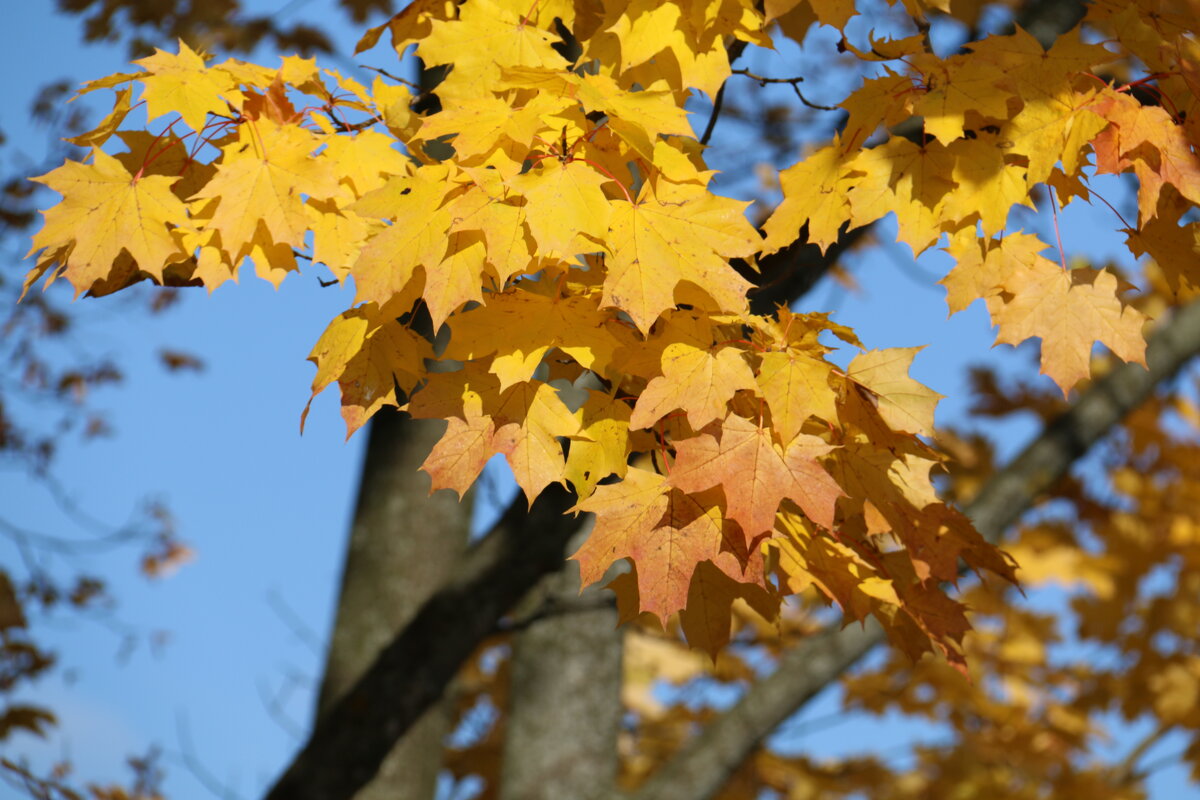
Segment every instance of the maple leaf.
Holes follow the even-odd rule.
[[[1194,223],[1180,226],[1177,221],[1159,214],[1141,226],[1140,230],[1126,229],[1128,247],[1137,256],[1149,254],[1162,272],[1171,293],[1182,302],[1200,295],[1200,224]]]
[[[499,377],[501,391],[520,381],[528,380],[551,348],[557,348],[573,358],[583,367],[603,373],[611,361],[616,350],[631,339],[624,328],[614,323],[610,315],[599,311],[595,299],[580,297],[549,297],[528,290],[529,282],[522,282],[521,286],[488,296],[486,304],[457,315],[450,322],[452,336],[446,350],[446,357],[460,360],[475,359],[494,354],[488,370]]]
[[[68,161],[61,167],[34,179],[63,195],[63,202],[45,212],[45,225],[33,238],[33,251],[44,250],[51,254],[51,260],[65,265],[64,275],[80,294],[108,274],[123,251],[128,253],[141,269],[161,280],[164,266],[180,254],[180,248],[170,229],[188,224],[187,207],[170,191],[175,179],[167,176],[131,174],[119,161],[98,149],[93,149],[91,165]]]
[[[285,245],[289,248],[303,246],[308,219],[303,196],[328,197],[337,192],[337,181],[332,164],[325,158],[313,154],[322,143],[316,136],[295,125],[280,125],[264,118],[239,128],[237,142],[226,146],[214,177],[192,198],[192,207],[202,226],[219,231],[224,249],[229,252],[234,263],[247,256],[255,245]]]
[[[772,540],[770,546],[778,552],[781,564],[789,578],[789,588],[796,593],[813,584],[825,595],[839,604],[850,618],[860,621],[878,607],[880,602],[899,606],[901,602],[892,585],[892,581],[881,577],[875,567],[846,544],[822,535],[813,527],[810,521],[793,513],[784,512],[780,516],[780,530],[785,534]]]
[[[1082,269],[1065,271],[1043,257],[1030,264],[1021,264],[1015,267],[1007,285],[1019,287],[1019,292],[1007,302],[995,297],[989,299],[989,311],[999,328],[997,343],[1017,344],[1032,336],[1042,339],[1041,371],[1053,379],[1065,395],[1076,382],[1088,376],[1091,352],[1094,342],[1102,342],[1121,359],[1145,365],[1145,342],[1142,331],[1147,316],[1119,300],[1117,277],[1107,270]]]
[[[431,478],[431,492],[446,488],[455,491],[461,499],[465,497],[467,491],[477,478],[489,459],[495,454],[495,425],[492,417],[473,413],[467,421],[453,415],[447,419],[447,427],[442,436],[434,446],[421,467]]]
[[[536,135],[548,129],[541,117],[558,113],[567,107],[568,100],[550,95],[539,95],[519,108],[514,108],[510,102],[494,97],[473,98],[424,118],[419,133],[423,140],[453,135],[452,142],[459,163],[473,163],[475,156],[485,156],[498,149],[502,149],[519,165]]]
[[[803,424],[812,415],[831,423],[837,420],[836,396],[829,383],[832,367],[826,362],[790,350],[785,352],[770,352],[763,355],[760,369],[756,379],[760,393],[770,409],[772,424],[782,441],[790,441],[799,433]]]
[[[419,266],[440,263],[446,249],[446,233],[454,219],[443,204],[450,174],[450,167],[437,165],[416,170],[411,176],[393,178],[384,186],[369,193],[351,207],[351,211],[364,216],[391,218],[394,222],[368,239],[350,270],[355,279],[356,302],[387,302],[410,287]],[[415,287],[418,292],[423,286],[423,280]]]
[[[674,292],[680,281],[690,281],[703,289],[722,309],[739,310],[745,308],[745,294],[751,285],[728,266],[727,258],[749,256],[757,249],[760,239],[742,214],[745,204],[717,197],[700,188],[681,189],[679,195],[659,200],[647,186],[636,204],[615,200],[607,238],[612,255],[604,285],[603,305],[625,309],[639,329],[646,333],[661,313],[675,305]]]
[[[554,387],[539,381],[527,381],[509,388],[498,398],[493,416],[496,422],[496,450],[505,454],[517,483],[523,490],[530,504],[551,482],[561,482],[565,466],[565,458],[558,437],[575,437],[580,430],[580,419],[565,406]]]
[[[600,512],[595,526],[584,543],[571,558],[579,562],[581,583],[585,586],[600,580],[613,562],[630,555],[631,544],[646,536],[657,526],[668,506],[668,493],[671,489],[665,477],[656,472],[630,466],[623,481],[596,487],[592,496],[577,504],[573,510],[580,511]]]
[[[954,161],[949,151],[937,141],[931,141],[921,146],[902,138],[894,137],[882,145],[859,153],[851,163],[851,168],[862,173],[849,196],[852,225],[866,225],[894,211],[897,218],[899,239],[909,244],[915,253],[919,253],[934,243],[941,234],[941,220],[944,202],[954,187],[950,177]]]
[[[1015,165],[1006,163],[998,136],[984,132],[971,139],[960,139],[950,144],[949,153],[956,159],[951,175],[957,185],[945,198],[942,208],[945,218],[962,221],[971,219],[976,213],[981,220],[984,236],[990,236],[1003,230],[1012,206],[1017,204],[1033,208],[1026,183],[1025,170]]]
[[[845,190],[854,183],[846,174],[845,157],[836,139],[832,142],[779,174],[784,198],[763,225],[767,237],[762,250],[768,253],[777,251],[793,242],[804,224],[808,224],[808,240],[825,250],[837,240],[840,229],[850,218],[850,209]]]
[[[662,374],[650,381],[638,399],[630,418],[631,428],[648,428],[673,409],[680,408],[686,412],[689,424],[697,431],[712,421],[725,417],[727,404],[736,391],[743,390],[754,391],[757,387],[753,373],[739,349],[726,347],[714,352],[706,348],[696,348],[686,343],[679,342],[667,345],[662,354]]]
[[[612,562],[620,558],[628,558],[635,564],[641,610],[655,614],[665,626],[670,616],[685,607],[694,572],[700,562],[717,558],[723,541],[728,534],[718,504],[719,494],[711,492],[693,497],[671,488],[663,476],[631,466],[623,482],[598,487],[592,497],[579,503],[575,509],[597,513],[597,523],[588,539],[573,557],[580,562],[581,580],[585,585],[600,579]],[[630,511],[631,499],[647,510],[644,514]]]
[[[430,33],[432,20],[437,19],[444,20],[453,18],[456,5],[450,0],[414,0],[385,23],[367,30],[356,45],[355,55],[375,46],[386,29],[390,33],[394,48],[399,56],[408,45],[426,38]]]
[[[847,152],[861,147],[881,125],[894,126],[909,116],[912,90],[912,79],[907,76],[896,74],[886,67],[887,75],[865,79],[862,86],[848,97],[841,105],[849,115],[841,140],[841,146]]]
[[[608,118],[607,124],[641,156],[655,161],[657,140],[660,135],[673,135],[692,136],[692,130],[685,110],[677,105],[670,92],[653,90],[627,91],[609,76],[602,74],[584,74],[579,80],[577,96],[586,112],[603,112]]]
[[[240,108],[241,96],[232,77],[224,70],[207,68],[202,57],[180,40],[178,54],[172,54],[156,48],[153,55],[134,62],[146,70],[146,74],[137,75],[144,88],[142,100],[146,103],[149,120],[171,113],[178,113],[186,124],[195,131],[203,130],[208,113],[228,114],[230,105]],[[99,87],[89,85],[88,90]]]
[[[930,54],[920,54],[909,58],[908,63],[922,74],[924,91],[913,103],[913,113],[923,117],[926,132],[936,137],[942,144],[949,145],[963,135],[966,115],[970,111],[1001,120],[1008,116],[1007,103],[1009,95],[997,88],[1008,75],[999,66],[976,54],[956,55],[943,61]]]
[[[334,381],[339,383],[342,393],[342,413],[347,425],[347,438],[384,405],[398,406],[396,385],[403,391],[411,390],[425,375],[424,359],[433,357],[432,346],[424,338],[397,322],[392,308],[379,309],[375,304],[368,304],[342,313],[332,321],[314,346],[309,358],[318,368],[312,387],[312,395],[301,416],[301,431],[313,398]]]
[[[1128,94],[1106,90],[1090,108],[1109,123],[1111,134],[1097,144],[1111,149],[1111,153],[1098,157],[1098,171],[1119,171],[1124,163],[1130,163],[1139,180],[1139,213],[1142,224],[1156,215],[1161,188],[1164,183],[1173,185],[1179,193],[1194,203],[1200,203],[1200,160],[1182,127],[1176,124],[1168,112],[1160,107],[1144,106]],[[1115,169],[1103,165],[1114,162],[1119,166]]]
[[[555,37],[524,15],[525,9],[519,12],[492,0],[474,0],[459,8],[458,19],[440,19],[433,15],[430,25],[430,33],[419,42],[419,54],[428,65],[453,64],[455,69],[438,90],[447,100],[469,95],[498,82],[503,67],[520,65],[555,68],[567,67],[567,61],[552,47]]]
[[[406,174],[407,161],[401,152],[394,147],[394,139],[376,131],[358,131],[353,136],[332,136],[326,139],[324,157],[337,165],[337,182],[347,185],[354,197],[358,198],[385,185],[389,177]]]
[[[933,435],[935,406],[942,396],[909,377],[908,373],[912,360],[923,347],[911,347],[867,352],[856,356],[849,365],[847,375],[853,380],[871,390],[877,398],[880,415],[891,428],[898,431],[906,431],[926,436]]]
[[[600,187],[609,180],[594,169],[580,161],[561,162],[555,159],[542,159],[537,167],[510,180],[508,184],[526,198],[526,221],[538,246],[539,255],[552,258],[566,258],[578,253],[596,250],[608,230],[611,206]]]
[[[1108,124],[1089,108],[1093,96],[1065,89],[1057,95],[1029,99],[1020,112],[1001,128],[1000,138],[1010,143],[1009,151],[1027,157],[1029,162],[1026,179],[1029,186],[1046,181],[1056,163],[1061,161],[1067,174],[1076,172],[1082,163],[1084,146]]]
[[[115,133],[130,112],[132,107],[131,102],[132,88],[126,87],[117,91],[113,108],[95,128],[85,133],[65,139],[70,143],[83,147],[100,147]]]
[[[976,298],[986,298],[1000,293],[1018,264],[1035,262],[1047,247],[1037,236],[1020,232],[1008,234],[999,240],[979,238],[973,230],[966,230],[952,237],[946,249],[956,261],[956,266],[939,282],[947,289],[947,304],[951,315],[967,308]]]
[[[717,562],[703,561],[698,564],[689,587],[687,605],[680,614],[681,627],[690,646],[707,652],[715,662],[718,653],[729,643],[734,602],[742,600],[765,620],[777,617],[779,612],[779,599],[759,585],[741,577],[729,554],[723,553]]]
[[[656,2],[652,0],[634,0],[622,7],[619,15],[606,29],[619,50],[617,61],[620,69],[628,74],[637,74],[635,67],[651,63],[658,69],[647,70],[648,76],[665,76],[674,89],[694,87],[713,97],[730,74],[730,65],[722,35],[717,35],[717,29],[704,24],[704,7],[721,3],[701,3],[697,9],[677,2]],[[741,19],[739,14],[735,22],[717,19],[727,26],[725,33],[733,33]],[[695,11],[701,12],[697,21]]]
[[[613,475],[623,478],[626,474],[630,449],[629,420],[630,410],[628,404],[601,392],[589,391],[587,400],[580,409],[580,426],[578,434],[571,439],[563,476],[571,483],[581,500],[589,497],[599,481]]]
[[[784,498],[792,499],[814,522],[826,528],[834,527],[834,503],[843,492],[817,459],[834,448],[813,435],[798,434],[784,446],[776,444],[769,430],[739,416],[730,415],[721,423],[710,426],[710,432],[676,442],[677,459],[671,473],[671,484],[687,492],[699,492],[718,486],[724,487],[728,517],[741,525],[748,543],[774,529],[777,508]]]

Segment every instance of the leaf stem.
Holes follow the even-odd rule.
[[[1050,184],[1046,184],[1049,191],[1053,223],[1061,265],[1065,273],[1068,269],[1065,260],[1065,254],[1062,241],[1057,211],[1058,204],[1054,187]]]
[[[582,161],[600,172],[616,183],[622,191],[626,199],[630,204],[634,203],[629,191],[620,180],[615,177],[609,170],[600,164],[588,158],[584,157],[576,158],[572,157],[569,161]]]

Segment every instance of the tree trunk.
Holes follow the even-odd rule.
[[[611,594],[596,584],[581,594],[578,567],[570,561],[565,568],[545,577],[524,602],[525,622],[518,617],[519,631],[514,638],[507,721],[499,794],[500,800],[556,800],[564,798],[608,797],[618,772],[617,738],[621,717],[622,636]],[[575,550],[592,528],[587,523],[571,543]]]
[[[449,578],[464,549],[469,535],[471,504],[446,490],[429,496],[430,479],[417,469],[441,433],[441,425],[412,419],[386,408],[372,419],[340,590],[337,615],[318,703],[318,720],[354,685],[382,650],[408,622],[429,596]],[[388,754],[374,779],[354,796],[362,800],[429,800],[434,796],[444,737],[451,725],[445,702],[431,707]]]

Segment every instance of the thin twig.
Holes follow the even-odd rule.
[[[837,107],[827,106],[811,102],[800,91],[798,84],[804,81],[804,77],[782,78],[772,78],[759,75],[745,69],[732,70],[731,74],[742,75],[758,82],[761,87],[771,84],[785,84],[790,85],[799,100],[806,106],[816,110],[834,111],[841,110]]]
[[[384,69],[370,66],[361,63],[358,67],[375,72],[389,79],[406,86],[423,94],[425,93],[418,84],[412,81],[396,76]]]
[[[1145,754],[1167,734],[1174,728],[1174,724],[1165,722],[1161,723],[1140,740],[1137,744],[1114,769],[1113,774],[1115,783],[1120,786],[1130,785],[1144,777],[1144,771],[1138,769],[1137,764]]]
[[[243,800],[241,796],[219,781],[200,761],[196,754],[187,724],[182,712],[177,712],[176,716],[177,730],[177,737],[179,741],[181,759],[188,770],[209,792],[223,800]]]
[[[315,655],[320,656],[324,655],[324,647],[319,637],[287,603],[276,590],[272,589],[268,592],[267,599],[268,604],[280,619],[292,632],[299,639],[304,642]]]
[[[707,145],[714,131],[716,123],[722,109],[723,101],[727,82],[723,82],[714,99],[713,106],[709,119],[703,134],[699,141],[703,145]]]
[[[305,730],[286,714],[282,697],[284,691],[295,685],[293,680],[289,680],[277,691],[271,692],[263,681],[256,681],[256,687],[263,705],[268,714],[277,725],[296,742],[302,742],[306,734]]]

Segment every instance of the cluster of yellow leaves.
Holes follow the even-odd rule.
[[[384,405],[400,405],[414,416],[447,420],[447,430],[425,464],[435,487],[465,492],[492,454],[503,453],[530,503],[551,483],[568,483],[598,523],[577,556],[585,581],[597,581],[615,560],[630,559],[635,571],[615,584],[625,616],[679,614],[689,642],[714,652],[729,638],[731,606],[738,597],[773,617],[783,596],[815,586],[856,620],[873,613],[911,656],[934,648],[959,664],[966,617],[941,588],[965,564],[1011,577],[1011,564],[935,494],[929,474],[944,458],[928,445],[937,395],[907,376],[916,349],[864,352],[842,370],[829,360],[829,335],[861,349],[855,335],[820,315],[750,314],[747,281],[729,262],[780,248],[801,234],[827,247],[841,228],[897,213],[901,238],[922,251],[947,233],[960,266],[947,280],[953,309],[985,297],[1006,342],[1042,337],[1044,367],[1065,389],[1082,376],[1095,340],[1133,361],[1142,359],[1141,313],[1124,305],[1112,274],[1058,269],[1029,236],[994,240],[1012,203],[1029,203],[1033,186],[1047,181],[1069,196],[1086,194],[1079,174],[1089,142],[1112,166],[1160,178],[1163,186],[1142,192],[1162,204],[1196,190],[1188,132],[1151,132],[1127,95],[1082,74],[1112,55],[1069,36],[1046,53],[1025,33],[986,39],[966,55],[938,58],[918,38],[878,44],[866,58],[901,59],[907,70],[872,79],[843,103],[851,115],[843,136],[781,175],[785,199],[765,226],[765,241],[744,217],[745,204],[715,195],[684,104],[694,89],[713,95],[730,75],[729,42],[771,46],[770,31],[794,32],[801,6],[734,0],[614,3],[585,0],[419,0],[362,40],[365,49],[388,32],[398,53],[415,44],[424,64],[450,66],[436,93],[442,110],[421,116],[410,88],[380,77],[370,87],[292,56],[274,70],[233,60],[210,66],[186,45],[136,62],[142,71],[93,81],[80,91],[115,89],[114,111],[76,142],[93,148],[90,163],[69,162],[38,180],[64,196],[33,241],[39,259],[28,279],[65,277],[79,293],[106,294],[146,277],[168,284],[222,285],[249,259],[260,276],[278,284],[305,255],[356,287],[353,306],[333,320],[312,351],[315,394],[337,382],[351,434]],[[895,136],[868,148],[874,129],[923,116],[929,138],[923,145]],[[158,133],[121,127],[141,104]],[[812,4],[822,22],[845,24],[837,3]],[[435,351],[425,325],[446,341]]]
[[[1051,186],[1050,204],[1088,196],[1089,152],[1095,155],[1095,173],[1135,173],[1139,180],[1140,228],[1128,230],[1135,253],[1151,253],[1170,274],[1177,295],[1189,297],[1195,288],[1197,222],[1179,227],[1180,218],[1200,199],[1200,132],[1195,121],[1198,49],[1192,20],[1160,12],[1156,3],[1092,5],[1089,21],[1113,29],[1115,39],[1159,77],[1160,106],[1140,103],[1130,86],[1114,87],[1095,74],[1119,55],[1104,46],[1082,42],[1077,28],[1046,50],[1025,30],[968,44],[969,52],[942,58],[928,52],[923,36],[875,43],[865,57],[885,62],[883,75],[868,79],[841,104],[850,116],[840,136],[781,173],[784,200],[765,224],[767,252],[785,247],[805,224],[811,241],[827,248],[845,227],[863,226],[894,212],[901,238],[919,254],[948,235],[947,250],[959,264],[946,280],[951,313],[984,298],[1001,342],[1015,344],[1035,336],[1042,340],[1042,370],[1066,392],[1086,375],[1093,343],[1101,342],[1126,361],[1144,362],[1143,315],[1121,296],[1128,287],[1106,270],[1070,270],[1039,255],[1044,247],[1031,235],[1003,236],[1009,213],[1014,205],[1031,206],[1037,185]],[[881,125],[890,131],[876,142]]]

